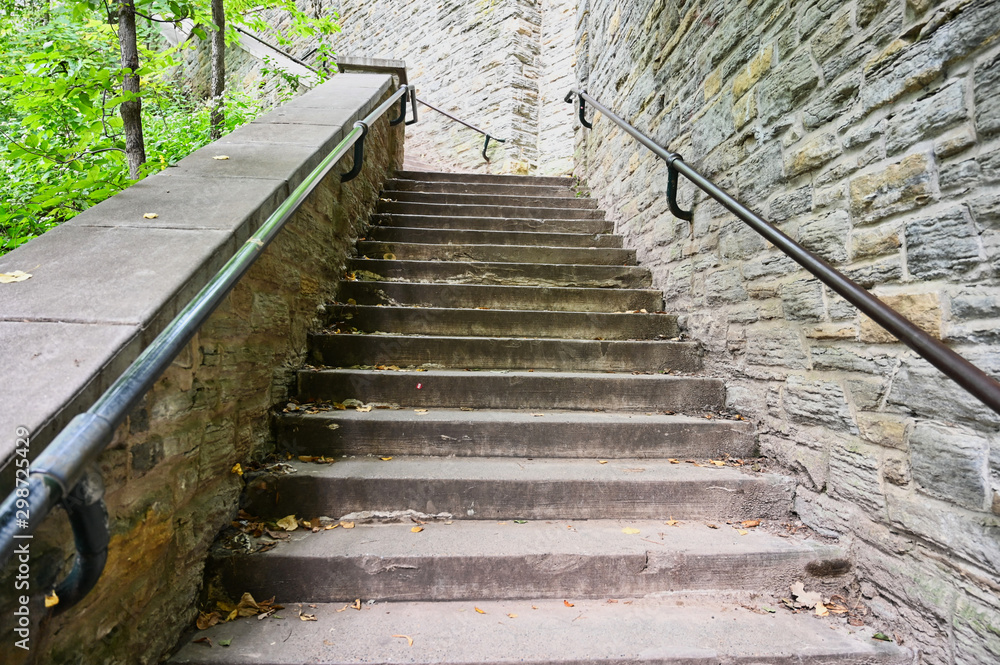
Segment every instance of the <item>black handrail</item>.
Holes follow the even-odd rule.
[[[485,139],[482,151],[482,155],[487,162],[490,161],[486,152],[491,139],[500,143],[506,143],[506,139],[501,139],[491,135],[484,130],[461,119],[443,110],[432,105],[421,99],[416,98],[416,101],[462,125],[484,135]]]
[[[668,169],[668,193],[670,210],[680,218],[690,220],[690,213],[681,212],[676,201],[676,174],[679,172],[742,220],[776,247],[836,292],[994,411],[1000,414],[1000,384],[966,359],[956,353],[827,263],[807,250],[738,201],[686,163],[679,154],[665,150],[583,90],[572,89],[565,98],[566,103],[572,103],[574,94],[580,98],[580,117],[585,126],[591,126],[584,119],[584,100],[667,163]]]
[[[61,503],[69,514],[74,536],[76,555],[72,572],[55,589],[58,600],[54,612],[64,611],[84,597],[97,582],[105,564],[109,535],[100,477],[91,468],[110,441],[116,428],[165,370],[310,194],[351,147],[361,142],[369,127],[409,91],[405,83],[363,120],[358,121],[342,141],[334,148],[186,306],[86,412],[75,417],[35,459],[25,479],[19,474],[16,488],[0,506],[0,568],[5,567],[14,555],[16,544],[32,537],[33,532],[55,505]],[[356,154],[351,174],[361,170],[361,155]]]

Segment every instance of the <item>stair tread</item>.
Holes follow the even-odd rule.
[[[225,664],[297,665],[306,662],[330,665],[365,663],[415,663],[492,664],[522,662],[541,665],[627,662],[672,665],[754,664],[764,662],[836,662],[842,665],[894,665],[910,662],[912,651],[872,638],[873,627],[851,628],[834,619],[795,614],[782,609],[770,614],[755,608],[773,601],[755,597],[745,605],[706,597],[679,601],[669,598],[615,598],[619,601],[569,599],[570,608],[560,599],[496,601],[401,602],[362,604],[362,611],[343,610],[344,603],[300,607],[281,598],[287,608],[264,622],[252,616],[193,634],[171,663],[194,665]],[[192,640],[207,636],[213,641],[232,639],[229,648],[209,648]],[[300,621],[298,611],[315,615],[316,621]]]

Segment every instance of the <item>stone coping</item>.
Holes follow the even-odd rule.
[[[0,393],[0,469],[8,464],[16,446],[18,426],[31,431],[30,455],[33,459],[74,416],[86,410],[204,285],[359,120],[373,110],[394,81],[389,74],[351,73],[340,75],[179,161],[177,165],[151,176],[0,258],[0,272],[26,271],[33,276],[25,281],[0,285],[0,363],[4,388]]]

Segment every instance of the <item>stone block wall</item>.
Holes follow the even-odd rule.
[[[1000,299],[996,270],[1000,254],[1000,3],[990,0],[701,0],[580,0],[576,18],[577,76],[592,94],[800,242],[994,376],[1000,375],[997,331]],[[707,371],[728,378],[728,404],[759,424],[761,450],[799,478],[796,510],[819,533],[841,536],[858,565],[863,601],[924,653],[924,663],[1000,662],[1000,418],[924,362],[688,183],[681,186],[681,206],[695,208],[692,223],[672,218],[665,199],[667,168],[599,114],[591,131],[577,129],[576,174],[585,179],[665,293],[671,310],[684,313],[687,333],[707,346]]]
[[[0,663],[128,664],[160,662],[197,615],[204,562],[214,539],[236,514],[243,481],[233,466],[250,464],[272,450],[271,409],[286,402],[296,371],[306,360],[306,333],[321,324],[321,306],[333,296],[356,238],[363,233],[383,182],[402,162],[403,125],[390,128],[384,115],[367,134],[365,166],[357,179],[342,185],[337,174],[350,170],[351,151],[310,196],[118,430],[100,459],[111,526],[108,563],[98,585],[79,605],[52,619],[37,602],[31,606],[30,650],[17,649],[14,638],[15,568],[7,567],[0,578]],[[0,271],[39,265],[31,279],[0,308],[0,350],[25,391],[3,396],[0,423],[11,436],[19,424],[33,431],[32,453],[40,453],[52,421],[64,421],[87,406],[124,366],[118,362],[101,365],[100,358],[126,356],[129,362],[344,136],[355,120],[362,118],[389,94],[391,76],[347,73],[181,161],[177,167],[146,180],[0,259]],[[32,540],[31,590],[38,602],[72,554],[72,538],[61,509],[55,511]],[[134,344],[101,332],[121,301],[137,303],[150,318],[133,325],[120,321],[111,328],[135,333]],[[60,324],[23,321],[22,308],[45,308],[51,303],[64,309]],[[79,304],[92,320],[73,321],[68,312]],[[81,345],[94,330],[107,348]],[[77,372],[94,373],[93,379],[75,384]],[[15,336],[17,326],[30,328],[30,335]],[[93,271],[75,267],[78,255]],[[159,213],[155,220],[142,219],[145,212]],[[4,496],[14,484],[4,479]]]

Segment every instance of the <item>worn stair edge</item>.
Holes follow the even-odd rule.
[[[427,215],[378,212],[371,217],[372,223],[387,227],[499,231],[507,232],[540,233],[609,234],[614,232],[614,225],[611,221],[588,219],[540,219],[528,217],[500,217],[492,215],[474,216],[461,216],[437,214]]]
[[[209,564],[225,588],[249,592],[256,598],[295,599],[302,602],[334,602],[361,598],[381,600],[430,600],[544,598],[606,598],[692,590],[753,590],[763,593],[786,592],[790,584],[803,580],[809,589],[840,586],[850,581],[850,566],[840,548],[813,541],[780,538],[756,529],[744,535],[725,524],[713,529],[698,521],[669,526],[660,520],[510,521],[453,520],[451,524],[427,521],[419,533],[412,532],[413,522],[404,516],[405,522],[396,524],[365,524],[310,533],[299,530],[270,550],[251,554],[215,552]]]
[[[536,310],[483,310],[471,308],[397,307],[331,304],[325,307],[328,325],[343,326],[345,330],[352,328],[367,332],[392,331],[398,334],[486,336],[552,337],[593,340],[636,339],[670,339],[680,335],[676,316],[662,313],[616,313]]]
[[[340,284],[338,298],[343,303],[352,299],[359,305],[415,305],[433,307],[480,308],[515,310],[543,310],[615,312],[640,310],[661,311],[663,307],[662,292],[650,289],[594,288],[460,284],[442,284],[410,282],[346,281]]]
[[[582,209],[554,207],[504,206],[465,204],[444,204],[432,203],[379,201],[378,212],[393,214],[433,215],[452,217],[485,217],[494,216],[528,219],[605,220],[605,211],[594,209]]]
[[[622,248],[623,240],[621,236],[605,233],[553,233],[537,231],[505,231],[379,226],[374,226],[368,230],[368,239],[376,241],[421,243],[430,244],[521,245],[585,248]]]
[[[558,199],[567,198],[573,199],[579,196],[577,191],[564,185],[559,186],[520,184],[501,184],[433,181],[425,180],[391,179],[382,184],[384,188],[390,190],[474,194],[504,194],[554,198]]]
[[[718,467],[703,461],[701,467],[659,459],[635,460],[560,459],[393,457],[388,463],[380,457],[347,458],[330,465],[292,461],[293,473],[257,473],[247,478],[244,508],[252,514],[275,520],[291,513],[306,519],[322,516],[341,518],[347,514],[367,511],[396,512],[411,510],[431,515],[445,513],[457,519],[532,520],[652,519],[668,516],[681,520],[704,519],[719,520],[786,519],[791,509],[795,480],[784,476],[748,473],[729,467]]]
[[[468,245],[359,241],[357,247],[359,256],[383,257],[388,253],[400,260],[476,261],[600,265],[636,265],[635,250],[608,248],[584,248],[518,245]]]
[[[388,200],[398,202],[433,203],[451,205],[473,205],[497,207],[552,208],[567,208],[597,210],[597,201],[588,197],[580,197],[557,199],[552,197],[505,194],[438,192],[427,192],[407,190],[393,190],[385,187],[380,195],[380,200]]]
[[[381,365],[438,367],[442,368],[567,370],[580,371],[664,371],[695,372],[701,368],[700,345],[691,342],[645,341],[612,341],[483,337],[380,335],[314,333],[309,336],[310,357],[314,363],[329,366]]]
[[[572,177],[541,176],[497,175],[473,173],[461,173],[399,170],[396,174],[395,178],[404,179],[437,182],[481,183],[496,184],[520,184],[563,187],[569,188],[575,185],[577,181]]]
[[[434,409],[418,417],[410,410],[378,409],[364,413],[350,409],[314,413],[278,413],[276,419],[276,436],[280,448],[296,455],[411,455],[576,458],[607,459],[636,458],[721,459],[727,456],[738,459],[756,455],[756,444],[753,425],[746,421],[711,419],[673,415],[600,413],[573,411],[543,411],[541,417],[525,411],[469,411]]]
[[[413,373],[342,369],[302,370],[298,374],[299,398],[341,402],[351,398],[374,404],[396,404],[409,407],[448,408],[552,409],[669,411],[695,413],[722,409],[725,403],[725,385],[718,378],[564,372],[483,371],[473,372],[441,370]]]
[[[342,611],[345,602],[300,608],[288,598],[279,599],[288,607],[277,616],[260,622],[255,616],[190,634],[170,662],[179,665],[299,665],[306,662],[324,665],[357,665],[374,662],[390,664],[503,665],[522,662],[531,665],[632,664],[667,665],[910,665],[917,656],[909,649],[872,638],[874,627],[845,627],[841,621],[780,610],[770,614],[757,608],[774,601],[757,596],[748,607],[715,599],[625,598],[615,595],[613,603],[606,599],[560,599],[427,603],[403,602],[364,604],[361,610]],[[215,644],[229,639],[228,648],[209,648],[192,640],[207,637]],[[315,621],[300,621],[298,610],[315,617]]]
[[[348,271],[366,271],[369,278],[384,281],[420,282],[431,283],[438,282],[478,284],[596,288],[650,288],[652,284],[651,274],[647,268],[636,266],[619,266],[568,264],[453,261],[405,260],[397,257],[392,259],[372,258],[353,258],[348,260]]]

